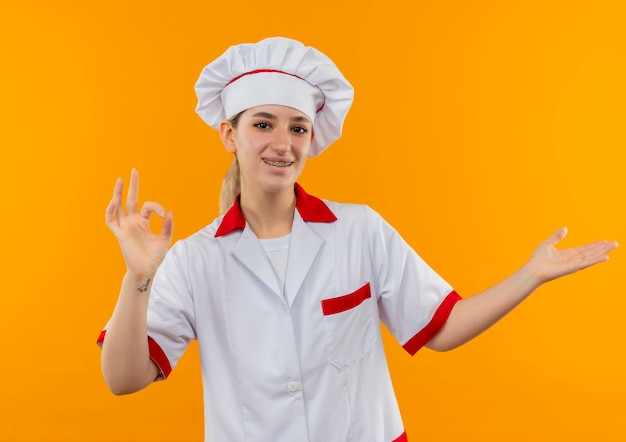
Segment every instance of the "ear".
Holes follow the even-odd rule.
[[[222,142],[224,146],[227,151],[232,153],[236,153],[237,149],[234,140],[235,130],[232,125],[232,123],[228,120],[223,120],[220,124],[219,132]]]

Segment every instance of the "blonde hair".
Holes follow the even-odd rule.
[[[236,154],[235,155],[232,162],[222,182],[219,204],[219,210],[221,215],[226,213],[233,203],[236,197],[241,191],[240,174],[240,170]],[[241,114],[245,111],[243,111],[230,118],[230,122],[233,128],[237,127]]]
[[[222,182],[222,184],[219,202],[220,215],[226,213],[233,203],[236,197],[241,192],[240,179],[240,171],[238,161],[236,156],[234,156],[233,160]]]

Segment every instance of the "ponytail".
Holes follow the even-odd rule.
[[[240,171],[237,157],[235,156],[223,180],[219,202],[220,214],[226,213],[233,203],[236,197],[240,192]]]
[[[235,155],[230,167],[223,180],[222,185],[219,203],[220,214],[222,215],[226,213],[233,203],[237,195],[241,192],[240,177],[240,169],[236,155]],[[230,123],[234,129],[237,127],[242,111],[237,114],[230,119]]]

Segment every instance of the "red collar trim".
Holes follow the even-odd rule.
[[[333,213],[321,199],[307,194],[301,186],[296,183],[294,187],[294,191],[296,195],[296,208],[304,221],[309,222],[322,222],[326,223],[338,220]],[[224,216],[214,236],[217,237],[231,233],[232,231],[245,228],[246,222],[240,207],[238,195],[234,203]]]

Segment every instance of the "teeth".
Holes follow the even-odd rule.
[[[284,167],[289,166],[294,163],[292,162],[274,161],[270,161],[264,160],[265,163],[278,167]]]

